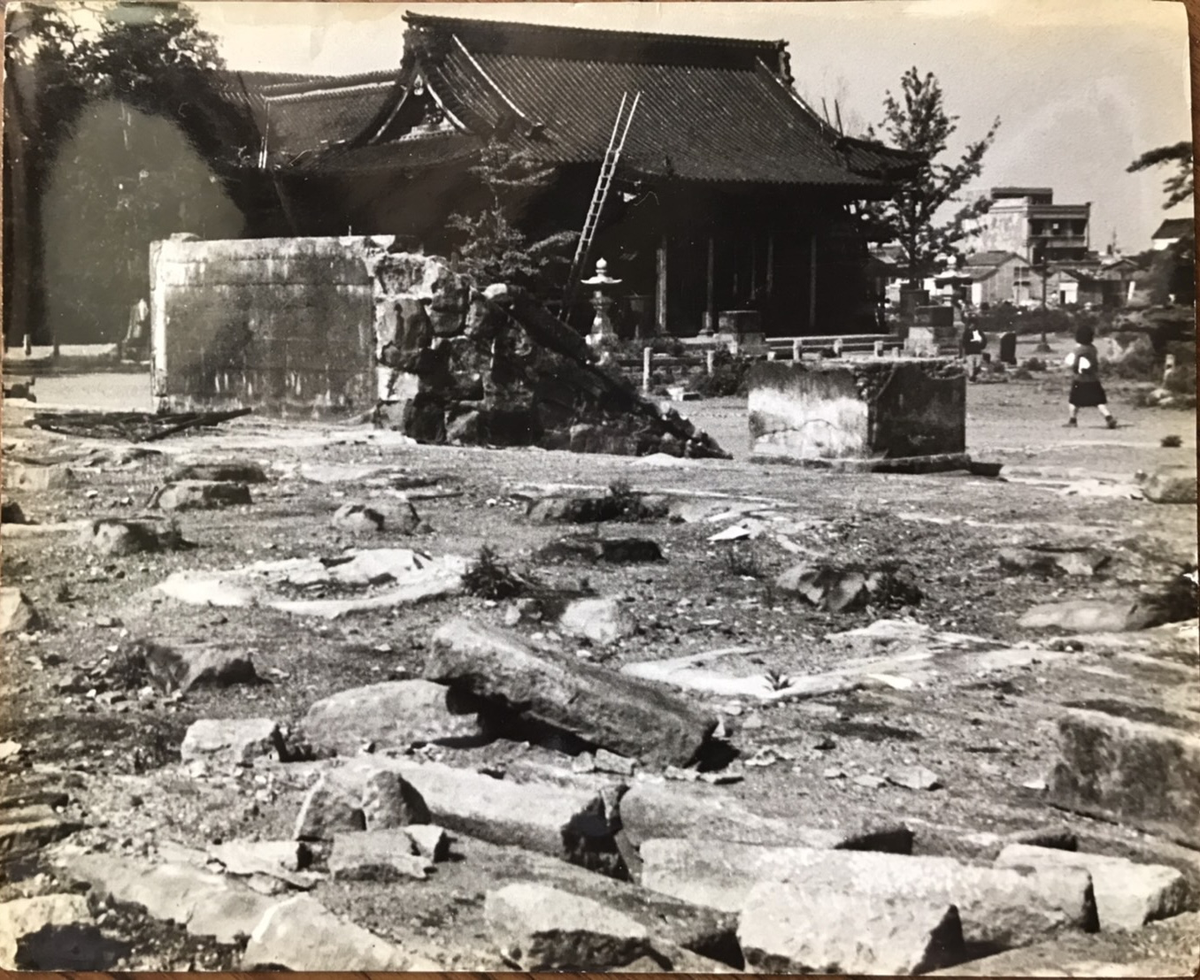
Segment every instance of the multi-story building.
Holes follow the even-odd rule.
[[[998,187],[991,190],[989,211],[978,219],[976,246],[980,252],[1014,252],[1035,267],[1050,263],[1086,259],[1089,249],[1090,202],[1082,204],[1054,204],[1052,188]]]

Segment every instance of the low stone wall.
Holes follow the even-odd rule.
[[[752,366],[749,376],[749,422],[753,454],[802,461],[891,459],[960,454],[965,451],[966,377],[960,365],[950,360],[871,359],[820,362],[816,364],[768,362]]]

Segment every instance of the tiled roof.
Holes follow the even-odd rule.
[[[602,160],[623,94],[642,93],[620,164],[627,174],[730,183],[806,184],[855,189],[869,195],[882,186],[879,174],[889,163],[911,165],[912,157],[858,140],[844,141],[809,110],[791,90],[784,43],[575,29],[438,17],[407,13],[406,57],[428,82],[448,113],[474,134],[505,133],[534,159],[546,163],[594,163]]]
[[[1165,219],[1153,235],[1152,239],[1178,239],[1194,229],[1194,219],[1190,217]]]
[[[998,266],[1011,259],[1016,259],[1020,261],[1024,261],[1020,256],[1008,251],[999,250],[974,253],[966,256],[966,265],[971,266],[988,266],[993,267]]]

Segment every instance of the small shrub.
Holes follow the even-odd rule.
[[[476,560],[463,575],[463,586],[468,594],[486,599],[499,600],[517,597],[529,591],[530,583],[509,569],[490,546],[484,545],[480,550]]]
[[[1047,369],[1047,363],[1043,359],[1036,357],[1030,357],[1020,367],[1027,372],[1045,372]]]
[[[1167,435],[1162,438],[1161,445],[1164,448],[1177,448],[1181,447],[1182,443],[1181,437],[1177,435]]]
[[[1177,365],[1172,372],[1167,376],[1164,386],[1171,394],[1182,395],[1196,395],[1196,366],[1192,364]]]
[[[712,374],[704,374],[695,381],[694,388],[704,397],[722,397],[743,396],[748,393],[747,377],[752,361],[743,355],[732,355],[726,350],[719,350],[714,354]]]

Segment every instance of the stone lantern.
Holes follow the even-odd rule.
[[[597,346],[616,340],[616,333],[609,317],[609,310],[614,302],[611,287],[621,283],[621,279],[610,278],[607,274],[607,261],[601,258],[596,265],[596,274],[592,277],[581,280],[583,285],[594,287],[592,305],[595,312],[591,333],[587,337],[588,345]]]

